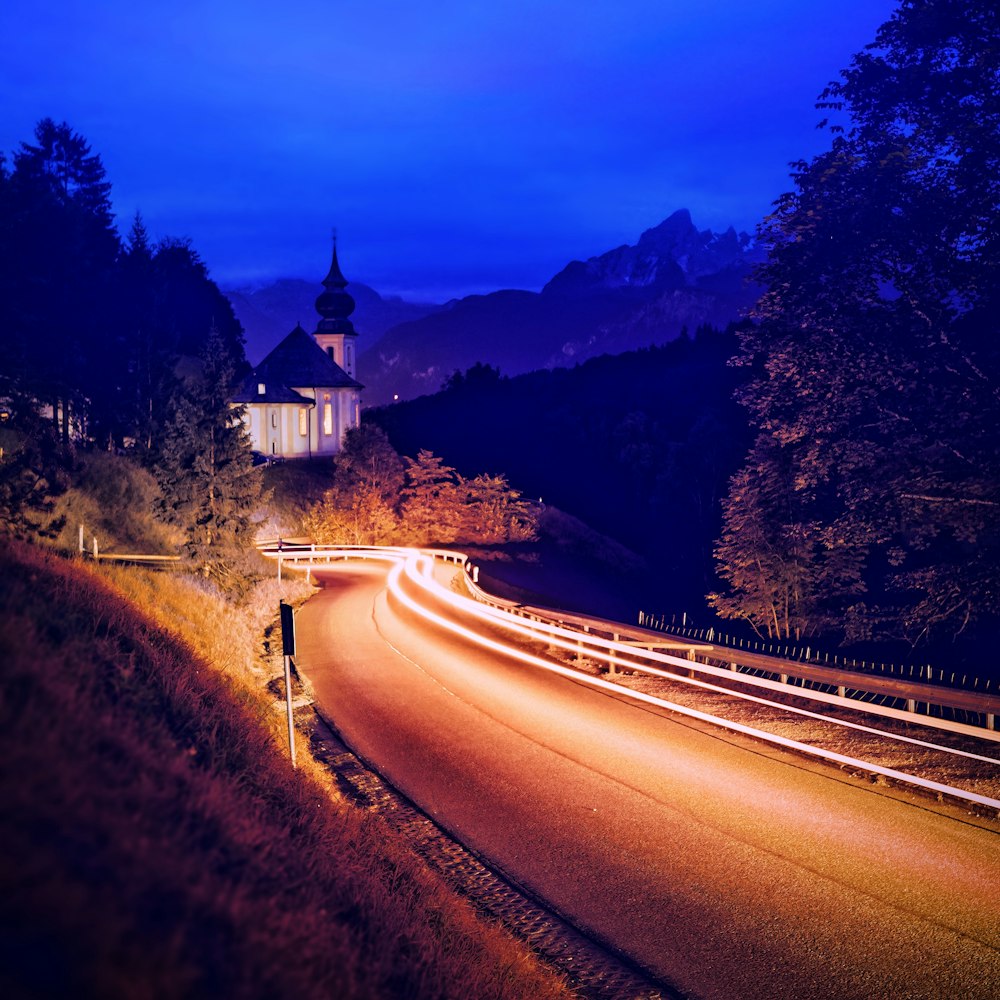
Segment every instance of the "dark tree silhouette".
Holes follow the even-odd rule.
[[[185,379],[184,388],[175,401],[165,432],[156,471],[162,494],[161,509],[166,518],[184,530],[188,554],[204,573],[227,582],[229,567],[240,551],[249,546],[252,534],[251,519],[262,498],[262,470],[253,466],[249,437],[242,420],[242,408],[229,404],[236,366],[221,334],[213,327],[200,358],[200,369]]]
[[[871,597],[853,604],[843,621],[848,637],[904,637],[914,642],[939,629],[957,633],[971,622],[1000,612],[1000,448],[1000,340],[997,336],[1000,252],[1000,18],[993,3],[905,0],[877,38],[821,96],[820,107],[830,114],[831,148],[811,161],[794,164],[794,190],[783,196],[762,231],[771,253],[757,277],[768,289],[757,306],[757,323],[742,334],[742,361],[753,374],[742,396],[760,433],[753,454],[777,450],[779,461],[748,463],[731,488],[726,515],[732,525],[755,516],[747,504],[764,503],[761,514],[778,536],[808,522],[817,553],[851,552],[849,563],[862,566]],[[736,571],[757,556],[758,535],[732,532],[719,547],[720,571],[732,587],[718,607],[725,613],[748,616],[753,599]],[[859,581],[851,574],[822,581],[823,600],[812,609],[819,624],[851,602]]]
[[[17,377],[22,388],[50,405],[64,443],[68,442],[75,425],[84,430],[90,396],[100,389],[100,368],[91,346],[103,338],[108,320],[109,289],[119,246],[109,199],[110,188],[99,157],[91,153],[87,142],[67,125],[43,119],[35,130],[35,144],[24,143],[14,157],[13,171],[3,182],[6,189],[0,267],[6,279],[5,334],[10,341],[9,371]]]

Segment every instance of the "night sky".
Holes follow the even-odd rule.
[[[44,116],[68,121],[104,159],[122,229],[139,209],[152,235],[189,237],[221,284],[293,275],[318,279],[325,273],[331,228],[337,226],[345,273],[384,292],[429,299],[506,287],[537,288],[570,259],[588,257],[629,241],[679,207],[688,207],[698,227],[752,229],[788,184],[788,163],[825,147],[814,99],[895,9],[890,0],[842,0],[834,6],[791,0],[509,0],[503,3],[462,0],[309,0],[228,2],[87,0],[5,0],[0,6],[0,148],[9,155]]]

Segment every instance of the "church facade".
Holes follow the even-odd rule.
[[[347,283],[341,272],[335,244],[330,270],[323,282],[325,290],[315,301],[320,318],[314,333],[309,335],[299,324],[251,371],[231,400],[245,407],[244,419],[254,450],[269,458],[304,458],[336,455],[341,449],[346,431],[360,424],[360,393],[364,386],[355,380],[356,332],[349,317],[356,306],[352,297],[345,291]]]

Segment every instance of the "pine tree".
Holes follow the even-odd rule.
[[[105,358],[98,346],[104,342],[105,326],[111,307],[112,273],[119,250],[104,167],[83,138],[66,124],[43,119],[35,129],[35,144],[23,143],[15,156],[9,183],[10,210],[0,237],[13,295],[4,303],[8,310],[5,333],[12,343],[22,389],[51,405],[64,442],[68,442],[74,424],[84,427],[95,391],[101,389]]]
[[[185,531],[188,556],[208,575],[227,581],[236,558],[252,544],[252,517],[262,501],[262,470],[253,466],[249,436],[243,422],[242,408],[231,405],[229,401],[235,378],[235,363],[218,329],[213,326],[202,353],[200,372],[188,379],[180,396],[176,399],[164,436],[156,470],[161,489],[163,514]]]

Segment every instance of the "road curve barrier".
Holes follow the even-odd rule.
[[[897,737],[866,725],[839,720],[712,683],[712,678],[731,680],[733,671],[693,659],[714,650],[695,642],[684,657],[662,651],[670,642],[632,626],[570,615],[576,624],[566,624],[556,612],[526,606],[487,593],[474,580],[473,566],[466,555],[449,550],[370,546],[325,546],[283,543],[261,547],[263,554],[283,564],[310,572],[324,565],[353,560],[390,561],[389,588],[393,598],[430,622],[479,645],[627,699],[653,705],[846,767],[851,767],[959,801],[1000,812],[1000,800],[981,795],[783,737],[631,689],[485,635],[419,602],[409,590],[415,588],[429,595],[434,602],[489,625],[501,627],[522,641],[540,643],[605,664],[611,677],[619,670],[641,672],[852,728],[891,737],[926,748],[955,751],[914,737]],[[900,719],[1000,743],[993,718],[990,726],[975,726],[869,703],[846,696],[796,687],[793,692],[804,699],[880,716]],[[468,597],[450,590],[432,578],[435,562],[447,562],[462,569]],[[740,673],[739,682],[765,690],[789,692],[785,683]],[[995,763],[995,757],[959,750],[958,755]]]

